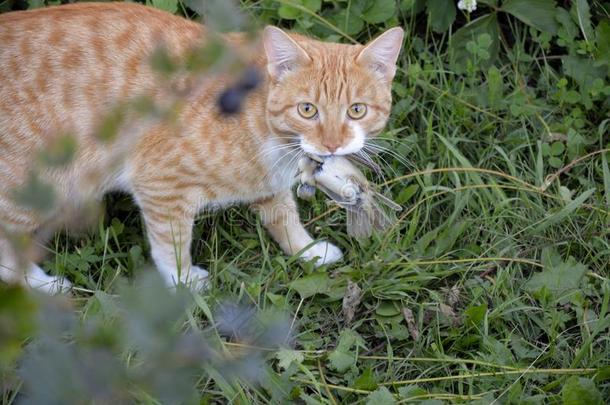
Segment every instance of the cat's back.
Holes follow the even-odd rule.
[[[204,31],[201,25],[159,10],[141,5],[125,3],[81,3],[0,14],[0,129],[0,143],[6,148],[10,147],[15,153],[25,148],[30,149],[43,141],[48,136],[58,132],[69,132],[81,135],[91,132],[100,116],[110,107],[155,88],[157,78],[151,68],[150,55],[159,47],[171,49],[172,53],[180,53],[197,43]]]
[[[123,3],[78,3],[24,11],[19,11],[0,14],[0,59],[3,69],[3,74],[10,75],[12,81],[18,80],[29,70],[44,68],[43,74],[59,76],[71,74],[75,69],[93,67],[83,63],[88,61],[100,70],[112,64],[118,74],[121,68],[127,68],[123,73],[128,74],[130,67],[115,64],[137,54],[142,57],[159,45],[178,52],[192,44],[202,33],[203,29],[201,25],[163,11],[137,4]],[[41,62],[47,62],[42,66],[37,66]],[[1,77],[3,83],[7,77]],[[11,67],[16,69],[7,71]]]
[[[26,177],[27,167],[35,156],[53,137],[67,133],[78,138],[80,162],[103,161],[102,151],[94,141],[100,124],[112,109],[123,102],[155,90],[161,78],[151,69],[150,56],[160,45],[178,54],[198,43],[204,31],[201,25],[159,10],[140,5],[125,3],[82,3],[0,14],[0,151],[0,184],[20,183]]]

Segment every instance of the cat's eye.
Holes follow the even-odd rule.
[[[310,119],[316,116],[318,111],[316,107],[312,104],[307,102],[302,102],[304,103],[299,103],[297,107],[299,113],[303,118]]]
[[[365,104],[361,103],[353,103],[349,108],[347,112],[348,116],[352,119],[357,120],[363,118],[366,114],[367,110],[367,106]]]

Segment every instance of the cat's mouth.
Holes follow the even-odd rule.
[[[300,138],[300,147],[305,153],[322,157],[333,156],[340,156],[349,155],[357,153],[363,149],[365,142],[365,136],[363,132],[361,133],[356,132],[354,136],[350,140],[350,141],[342,145],[336,145],[326,146],[327,150],[325,151],[308,141],[303,137]]]

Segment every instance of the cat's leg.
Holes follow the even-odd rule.
[[[310,260],[316,258],[316,264],[319,265],[331,263],[339,261],[342,257],[342,253],[340,249],[334,245],[328,242],[322,241],[315,243],[313,239],[305,229],[300,220],[295,201],[291,191],[287,191],[276,194],[272,197],[262,200],[252,204],[252,208],[259,212],[262,222],[273,238],[280,246],[286,254],[293,255],[301,251],[308,246],[310,247],[301,253],[301,257],[305,260]]]
[[[52,276],[45,273],[45,271],[35,264],[27,261],[27,259],[18,257],[13,246],[9,240],[0,236],[0,279],[7,282],[18,282],[49,294],[54,294],[68,291],[71,287],[71,283],[63,277],[57,276]]]
[[[179,282],[189,285],[194,289],[204,288],[207,282],[208,272],[202,268],[192,265],[190,251],[192,235],[192,228],[194,221],[194,212],[182,209],[176,205],[168,205],[167,200],[163,201],[147,200],[146,203],[140,204],[146,226],[147,234],[151,249],[151,254],[157,268],[168,285],[173,286]]]

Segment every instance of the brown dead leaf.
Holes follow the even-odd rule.
[[[418,340],[420,335],[419,331],[417,327],[413,313],[409,308],[403,307],[402,309],[402,313],[405,320],[407,324],[407,327],[411,336],[414,341]]]
[[[359,305],[361,301],[361,288],[355,283],[348,279],[347,289],[343,298],[342,306],[342,310],[346,323],[351,323],[354,317]]]
[[[460,289],[456,286],[458,285],[455,285],[448,290],[447,295],[447,300],[449,305],[454,309],[459,302],[460,298]]]
[[[446,318],[450,320],[453,325],[455,325],[459,324],[459,318],[454,311],[452,307],[443,303],[439,303],[439,309],[442,315],[444,315]]]

